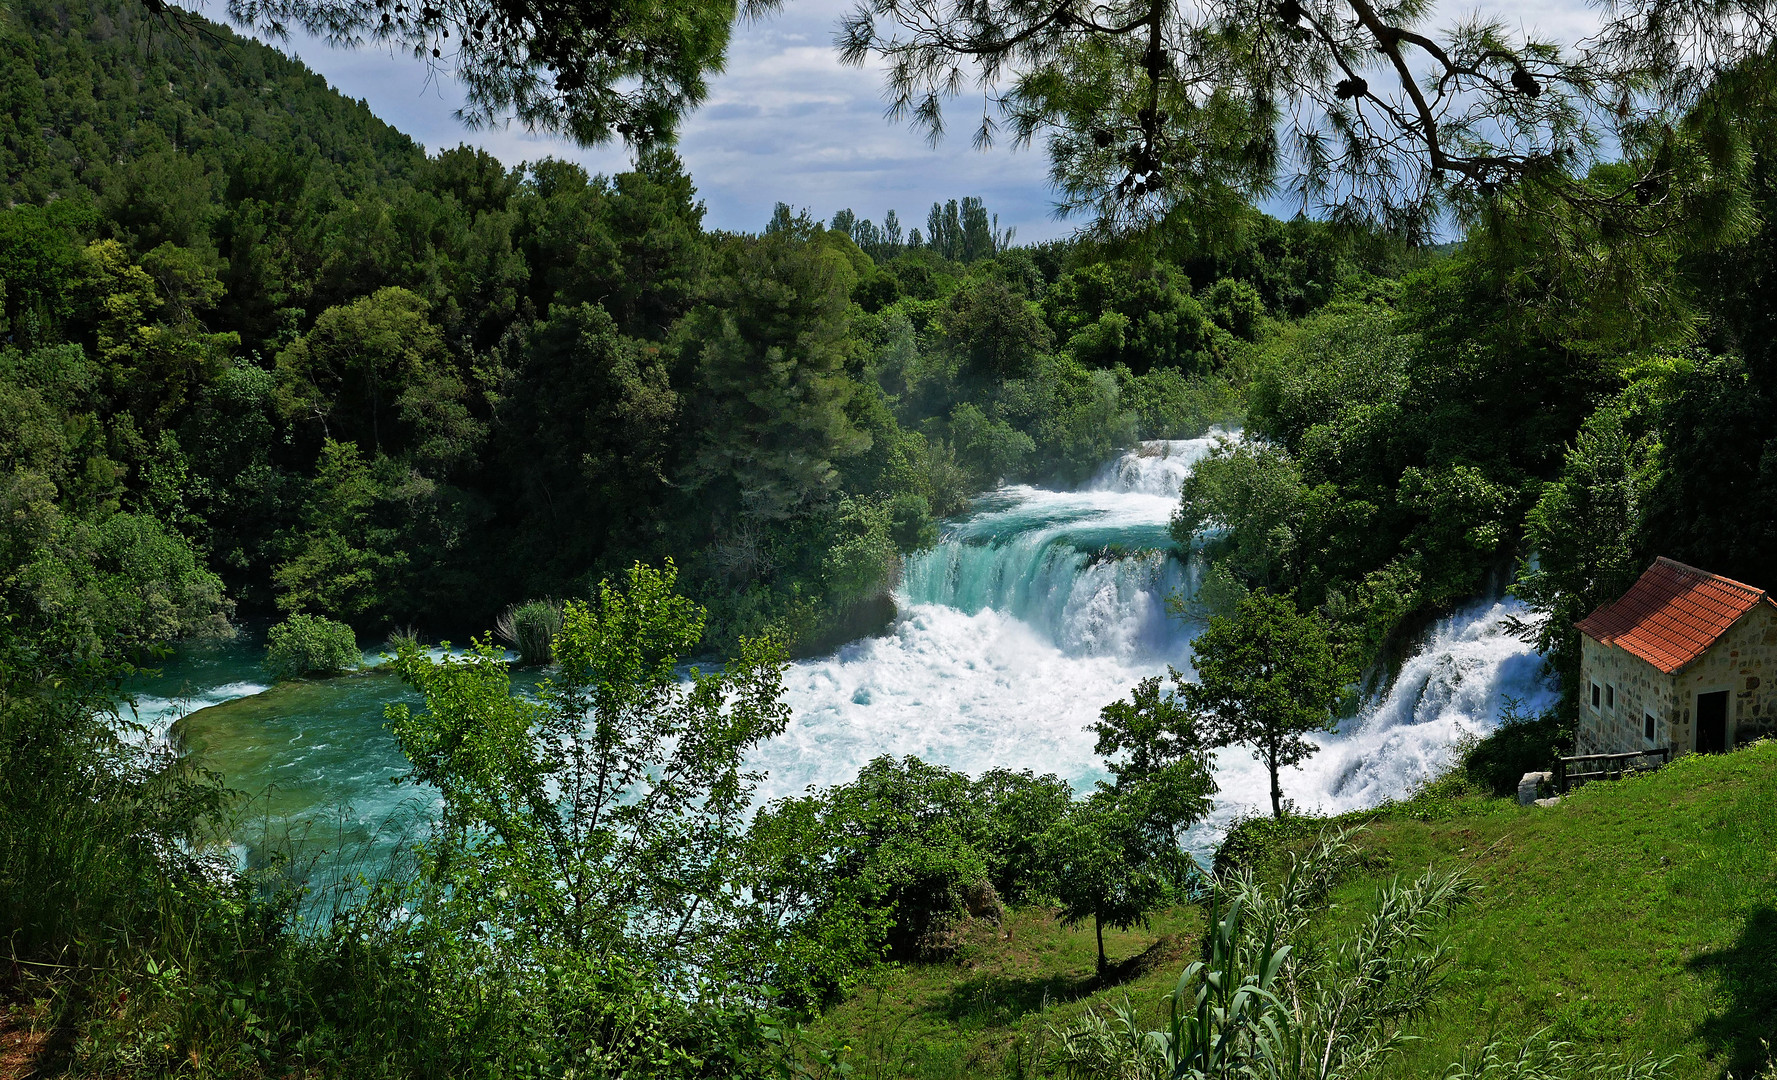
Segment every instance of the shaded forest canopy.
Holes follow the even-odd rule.
[[[1076,480],[1135,438],[1192,435],[1235,415],[1246,359],[1270,319],[1297,317],[1412,254],[1384,240],[1246,213],[1216,237],[1134,257],[1065,243],[1016,248],[976,199],[931,208],[925,236],[839,214],[828,228],[785,207],[757,236],[708,232],[692,182],[671,153],[644,154],[632,171],[605,178],[553,159],[514,169],[468,147],[430,155],[276,51],[204,23],[157,21],[130,5],[19,4],[4,25],[7,133],[0,141],[7,387],[44,425],[7,443],[14,475],[41,478],[68,525],[101,531],[123,514],[166,567],[148,590],[172,597],[163,638],[211,630],[232,600],[245,613],[305,610],[374,631],[415,623],[440,631],[480,630],[508,603],[572,593],[631,561],[675,557],[713,614],[714,642],[773,623],[808,643],[878,617],[898,555],[932,542],[936,522],[1000,479]]]

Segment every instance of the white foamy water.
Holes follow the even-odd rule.
[[[854,779],[860,767],[879,755],[912,755],[975,775],[997,767],[1061,775],[1081,790],[1104,776],[1087,725],[1143,678],[1189,667],[1191,640],[1199,628],[1168,613],[1166,598],[1194,590],[1198,570],[1179,559],[1167,528],[1181,482],[1217,441],[1214,437],[1147,444],[1109,464],[1079,492],[1012,486],[980,498],[975,513],[947,524],[938,546],[907,561],[895,624],[883,636],[853,642],[830,656],[795,663],[786,675],[790,727],[755,753],[751,762],[770,771],[760,795],[771,799]],[[1336,732],[1318,738],[1322,751],[1283,777],[1284,792],[1301,808],[1338,812],[1403,796],[1446,763],[1458,738],[1491,730],[1508,696],[1534,711],[1552,702],[1553,690],[1540,681],[1541,660],[1503,624],[1520,606],[1506,601],[1478,603],[1436,625],[1391,687]],[[367,810],[352,821],[372,821],[410,794],[387,783],[406,766],[383,725],[382,703],[401,690],[369,679],[341,679],[286,688],[282,701],[216,718],[200,733],[231,766],[230,784],[281,798],[278,813],[299,824],[322,809],[353,805]],[[160,743],[175,720],[198,709],[265,691],[257,649],[184,659],[177,671],[139,686],[134,715],[150,739]],[[1237,814],[1269,811],[1269,779],[1245,750],[1219,753],[1217,809],[1193,839],[1192,849],[1205,854]]]
[[[1146,445],[1107,465],[1082,492],[1010,486],[982,499],[972,516],[949,524],[937,548],[909,560],[900,594],[901,614],[886,636],[852,643],[830,657],[796,663],[788,676],[788,698],[794,713],[789,729],[754,756],[771,774],[761,794],[774,798],[853,778],[861,765],[880,754],[908,755],[976,774],[998,766],[1057,774],[1083,787],[1104,776],[1087,727],[1105,704],[1123,698],[1141,678],[1189,667],[1190,642],[1199,628],[1166,612],[1166,596],[1194,588],[1196,574],[1173,553],[1167,527],[1183,478],[1216,442],[1212,437]],[[1535,711],[1554,700],[1538,656],[1503,625],[1516,601],[1481,603],[1439,622],[1387,692],[1319,742],[1322,751],[1283,778],[1284,791],[1300,808],[1338,812],[1401,797],[1446,764],[1458,738],[1491,730],[1509,696]],[[1221,795],[1195,846],[1211,847],[1236,814],[1269,810],[1269,778],[1246,751],[1234,747],[1217,755]]]
[[[164,745],[175,722],[194,711],[225,702],[262,693],[269,688],[267,684],[249,681],[237,681],[173,696],[158,696],[151,694],[137,694],[131,702],[120,706],[120,713],[136,730],[124,733],[130,741],[147,748]]]

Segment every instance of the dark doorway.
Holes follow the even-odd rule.
[[[1720,753],[1726,750],[1728,691],[1699,694],[1697,701],[1697,727],[1696,750],[1703,753]]]

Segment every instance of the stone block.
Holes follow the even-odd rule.
[[[1541,772],[1530,772],[1523,775],[1518,786],[1517,796],[1519,804],[1525,806],[1540,802],[1538,798],[1542,785],[1552,782],[1553,776],[1552,772],[1543,771]]]

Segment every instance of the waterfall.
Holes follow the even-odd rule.
[[[1082,788],[1103,777],[1089,725],[1142,678],[1190,668],[1190,643],[1200,627],[1168,612],[1167,597],[1194,590],[1198,572],[1178,555],[1167,530],[1182,481],[1221,435],[1145,444],[1109,463],[1078,491],[1010,486],[982,497],[971,514],[947,523],[936,547],[909,559],[896,600],[900,612],[887,633],[790,666],[784,685],[793,716],[785,732],[756,749],[749,764],[769,772],[760,794],[768,798],[800,794],[807,786],[847,782],[876,755],[910,755],[973,774],[999,767],[1057,774]],[[384,675],[289,683],[266,689],[256,648],[190,654],[164,676],[134,686],[137,716],[155,739],[180,715],[179,742],[201,752],[240,790],[265,793],[261,816],[269,827],[323,830],[329,850],[392,851],[406,823],[432,806],[389,780],[408,768],[382,721],[385,701],[413,696]],[[1319,753],[1281,778],[1286,793],[1300,808],[1339,812],[1402,796],[1448,761],[1456,740],[1490,730],[1508,696],[1534,711],[1553,701],[1537,655],[1505,626],[1517,602],[1492,599],[1458,612],[1431,628],[1392,684],[1334,732],[1318,737]],[[1197,831],[1192,847],[1206,854],[1236,815],[1269,809],[1269,779],[1244,749],[1218,752],[1216,811]]]
[[[887,634],[793,666],[786,683],[794,717],[787,732],[759,750],[755,763],[770,770],[766,796],[796,795],[807,786],[847,781],[875,755],[910,755],[975,774],[997,766],[1059,774],[1081,787],[1103,777],[1088,728],[1105,704],[1126,696],[1137,681],[1173,666],[1189,672],[1190,642],[1200,627],[1167,612],[1166,597],[1195,589],[1196,572],[1176,556],[1166,528],[1182,481],[1222,434],[1199,439],[1147,443],[1108,464],[1079,492],[1014,485],[982,498],[971,515],[948,524],[936,548],[911,558],[897,599],[902,612]],[[1508,697],[1535,711],[1553,701],[1538,655],[1508,630],[1506,616],[1523,612],[1515,600],[1489,600],[1464,609],[1433,626],[1390,687],[1332,733],[1316,737],[1320,752],[1283,776],[1284,791],[1301,809],[1340,812],[1403,796],[1447,764],[1458,740],[1491,731]],[[1199,831],[1197,846],[1211,848],[1235,816],[1269,808],[1269,779],[1244,748],[1229,748],[1217,753],[1218,809]]]

